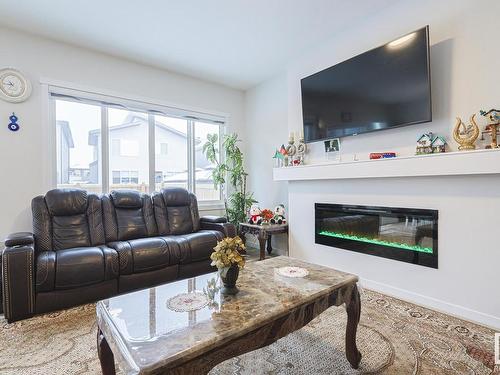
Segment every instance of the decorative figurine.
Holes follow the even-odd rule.
[[[307,147],[304,141],[304,137],[302,132],[299,133],[297,148],[297,152],[296,154],[297,156],[296,161],[297,161],[296,165],[303,165],[306,152],[307,152]]]
[[[279,150],[276,150],[274,155],[273,158],[274,159],[276,160],[275,165],[278,169],[279,168],[283,166],[284,156]]]
[[[481,132],[481,140],[484,140],[484,134],[489,134],[491,138],[491,142],[490,145],[486,146],[487,149],[498,148],[500,147],[497,141],[497,136],[500,135],[500,110],[490,109],[488,112],[481,110],[480,113],[483,116],[487,117],[490,121],[485,128],[485,130]]]
[[[285,212],[285,208],[283,204],[280,204],[276,206],[274,210],[274,215],[270,222],[273,224],[286,224]]]
[[[255,204],[253,204],[250,209],[249,211],[250,217],[248,223],[250,224],[254,224],[259,225],[262,223],[261,212],[260,208]]]
[[[459,145],[458,149],[462,151],[463,150],[473,150],[476,148],[475,143],[479,135],[479,128],[475,121],[475,114],[473,114],[470,119],[470,124],[466,126],[463,122],[458,116],[456,119],[456,124],[453,131],[453,138]]]
[[[446,152],[446,147],[447,143],[444,137],[440,136],[436,136],[432,141],[431,143],[432,153],[442,153]]]
[[[18,118],[15,114],[14,111],[11,116],[9,118],[10,122],[8,125],[8,129],[14,132],[18,131],[20,128],[19,124],[17,124]]]
[[[289,156],[287,152],[287,148],[283,144],[280,149],[280,153],[282,153],[284,159],[283,160],[283,166],[286,167],[289,165],[289,160],[290,160]]]
[[[291,132],[289,138],[288,144],[286,147],[286,152],[288,156],[288,161],[287,166],[290,165],[294,165],[294,156],[296,155],[297,151],[297,149],[295,145],[293,144],[295,143],[294,136],[294,132]]]
[[[428,132],[421,135],[417,141],[416,155],[422,155],[436,153],[442,153],[446,152],[447,143],[444,137],[438,135],[434,135],[432,132]]]
[[[417,155],[430,154],[433,152],[432,147],[432,142],[434,138],[434,136],[432,132],[428,132],[430,133],[425,133],[421,135],[417,141],[416,153]]]

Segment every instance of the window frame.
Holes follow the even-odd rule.
[[[147,114],[148,122],[149,194],[155,190],[155,175],[156,171],[155,164],[156,149],[155,134],[155,115],[187,119],[188,128],[187,139],[188,181],[188,191],[196,192],[195,165],[195,148],[194,127],[196,121],[213,123],[219,125],[219,151],[221,160],[225,160],[222,150],[222,139],[226,133],[229,120],[228,114],[200,109],[181,107],[144,98],[130,96],[126,97],[102,90],[83,89],[68,84],[42,79],[42,100],[46,105],[44,125],[47,129],[49,152],[49,165],[47,169],[48,188],[57,188],[56,144],[55,139],[56,123],[55,106],[56,100],[63,100],[98,105],[101,109],[101,172],[102,178],[101,185],[102,193],[109,193],[110,181],[109,157],[112,150],[111,139],[109,139],[108,108],[120,108]],[[201,210],[224,209],[224,198],[221,191],[219,200],[203,200],[198,202]]]

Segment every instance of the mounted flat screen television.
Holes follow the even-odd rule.
[[[428,26],[312,75],[301,80],[304,136],[306,142],[312,142],[347,136],[427,122],[432,121],[429,55],[429,31]]]

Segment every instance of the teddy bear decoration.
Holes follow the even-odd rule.
[[[274,209],[274,215],[270,222],[273,224],[286,224],[285,212],[285,208],[283,204],[278,204]]]
[[[262,222],[261,214],[261,210],[258,205],[254,204],[250,207],[249,213],[249,217],[250,215],[248,222],[250,224],[260,225]]]

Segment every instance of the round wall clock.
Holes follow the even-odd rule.
[[[0,69],[0,98],[9,102],[20,102],[24,101],[28,99],[31,93],[31,84],[29,80],[19,71],[15,69],[9,68]]]

